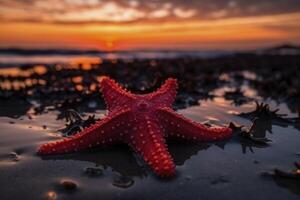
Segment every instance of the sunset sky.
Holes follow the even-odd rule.
[[[113,1],[95,0],[0,0],[0,47],[41,48],[68,48],[114,50],[159,49],[182,50],[249,49],[274,45],[288,42],[300,44],[300,0],[184,0],[162,1],[117,0]]]

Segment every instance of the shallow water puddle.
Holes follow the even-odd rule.
[[[6,199],[100,199],[180,199],[184,198],[195,199],[228,199],[234,197],[238,199],[299,199],[300,195],[299,183],[294,183],[288,180],[262,176],[262,172],[270,171],[276,168],[287,170],[293,169],[293,162],[300,161],[300,144],[300,130],[292,126],[271,125],[272,133],[266,133],[268,139],[272,141],[269,145],[256,145],[243,140],[236,135],[229,141],[212,144],[170,143],[169,147],[177,166],[177,176],[170,180],[162,180],[158,178],[125,146],[120,146],[103,149],[94,149],[86,152],[42,158],[35,155],[37,146],[42,143],[61,138],[57,130],[64,126],[65,122],[61,120],[56,120],[57,112],[48,112],[48,113],[31,117],[23,116],[16,118],[0,117],[0,184],[1,198]],[[256,104],[252,102],[236,107],[233,102],[217,96],[214,100],[201,101],[199,106],[190,107],[186,109],[177,111],[196,121],[218,125],[227,125],[231,122],[250,127],[251,121],[236,115],[237,113],[253,111]],[[288,114],[288,117],[295,117],[284,104],[276,105],[273,101],[268,101],[272,108],[279,108],[281,113]],[[99,116],[104,111],[99,111]],[[14,192],[17,186],[18,192]]]

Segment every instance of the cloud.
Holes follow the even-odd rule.
[[[64,14],[58,15],[53,16],[54,19],[58,21],[67,22],[81,22],[95,20],[93,21],[114,22],[124,22],[133,21],[145,17],[145,13],[142,11],[138,11],[140,10],[130,7],[125,7],[118,4],[114,2],[109,2],[104,4],[103,4],[99,7],[92,8],[80,11],[79,15],[77,11],[65,12]]]
[[[158,9],[160,10],[155,10],[149,13],[148,16],[150,19],[153,18],[164,18],[169,16],[170,15],[170,11],[167,9]]]
[[[195,9],[192,9],[184,10],[180,8],[175,8],[173,11],[174,15],[180,18],[190,18],[194,16],[197,12]]]
[[[11,22],[36,22],[72,24],[77,23],[87,23],[91,22],[100,23],[128,23],[140,21],[148,21],[148,22],[160,20],[185,20],[189,19],[198,20],[203,20],[212,19],[256,16],[271,15],[300,12],[300,0],[263,0],[208,0],[175,0],[169,1],[165,0],[157,1],[127,0],[111,0],[107,1],[103,0],[0,0],[0,20]]]
[[[229,14],[228,10],[224,9],[216,11],[210,13],[210,16],[213,18],[222,18],[228,15]]]

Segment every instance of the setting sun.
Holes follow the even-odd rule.
[[[105,50],[110,51],[115,50],[115,46],[116,48],[115,43],[116,42],[110,41],[106,41],[105,44]]]

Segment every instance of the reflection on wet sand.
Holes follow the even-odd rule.
[[[270,137],[277,137],[281,135],[272,124],[268,121],[268,126],[259,123],[254,126],[252,125],[258,122],[245,120],[244,118],[231,113],[239,111],[245,113],[252,113],[253,109],[255,112],[255,104],[246,104],[241,107],[236,107],[226,100],[219,97],[217,100],[200,101],[201,106],[191,107],[188,109],[178,111],[200,122],[206,121],[206,125],[211,123],[220,125],[227,124],[231,121],[244,126],[243,128],[236,124],[234,136],[231,140],[214,143],[179,143],[175,141],[168,142],[170,152],[174,158],[175,163],[181,171],[180,165],[185,168],[191,166],[199,160],[199,162],[210,162],[202,155],[209,155],[213,152],[221,150],[221,155],[232,154],[231,156],[235,157],[234,154],[240,155],[236,159],[241,160],[249,158],[248,149],[255,154],[252,154],[260,161],[261,148],[269,148],[269,153],[273,154],[273,147],[243,136],[240,133],[244,131],[248,132],[257,139],[266,136],[271,126],[276,132]],[[123,188],[132,188],[136,185],[140,185],[140,179],[147,180],[153,178],[151,171],[141,162],[139,158],[135,158],[128,147],[124,146],[117,146],[107,149],[94,149],[81,153],[47,157],[41,159],[46,162],[53,161],[61,161],[56,165],[67,165],[70,161],[84,166],[72,173],[77,176],[81,176],[98,180],[105,180],[108,172],[112,171],[114,178],[110,178],[111,183],[114,187]],[[46,114],[41,114],[39,117],[27,120],[33,123],[31,126],[35,127],[39,124],[40,130],[49,131],[58,130],[59,128],[53,128],[55,123],[63,124],[63,120],[55,121],[57,113],[53,114],[47,114],[52,116],[53,120],[48,121],[46,130],[41,127],[45,124],[43,116]],[[202,175],[201,171],[185,171],[179,174],[195,174],[190,178],[196,178],[198,174]],[[0,166],[5,166],[3,162],[11,158],[6,155],[2,154]],[[8,119],[6,123],[13,127],[21,122],[15,119],[14,124],[10,124]],[[14,164],[21,165],[26,159],[21,157],[21,161]],[[95,175],[98,169],[101,169],[101,173],[99,176]],[[208,180],[214,184],[218,185],[218,181]],[[222,157],[214,158],[213,159],[224,161]],[[235,144],[239,144],[237,149],[232,149]],[[87,168],[93,168],[92,171],[86,172]],[[62,194],[58,190],[56,191],[58,196]],[[81,119],[89,119],[87,115]],[[192,159],[194,162],[187,162]],[[260,115],[255,115],[256,119]],[[34,149],[31,154],[35,154]],[[37,156],[36,160],[41,160]],[[286,187],[296,187],[287,185]],[[26,125],[27,121],[22,122]],[[225,183],[232,184],[230,181]],[[233,112],[224,112],[229,110]],[[243,147],[241,151],[239,146]],[[70,166],[65,169],[69,170]],[[202,166],[194,166],[197,168]],[[54,127],[61,127],[57,125]],[[53,139],[60,139],[56,137]]]
[[[94,163],[95,166],[103,166],[105,169],[110,168],[124,176],[128,176],[130,177],[134,176],[141,177],[146,177],[152,170],[146,170],[144,165],[142,161],[139,161],[139,158],[135,159],[135,156],[128,147],[120,145],[121,146],[115,146],[111,148],[99,148],[86,151],[82,153],[70,154],[55,156],[45,156],[41,158],[44,160],[66,160],[85,161],[89,162]],[[174,159],[175,164],[180,166],[181,165],[192,156],[197,154],[199,151],[208,149],[212,145],[208,144],[190,144],[174,142],[170,142],[169,145],[169,150]]]
[[[275,177],[274,180],[278,186],[286,188],[290,191],[300,196],[300,187],[299,180],[294,180],[283,178]]]
[[[54,156],[46,156],[41,158],[44,160],[66,160],[85,161],[90,162],[94,164],[94,166],[103,166],[104,169],[110,168],[115,171],[125,176],[135,176],[142,177],[146,176],[146,172],[139,166],[129,148],[122,146],[116,146],[112,148],[99,149],[95,150],[95,149],[88,150],[82,153],[70,154]]]
[[[269,147],[270,140],[267,137],[267,132],[272,133],[272,121],[270,117],[276,117],[280,119],[281,115],[276,115],[277,110],[275,111],[270,111],[267,104],[257,104],[256,110],[240,114],[240,116],[248,118],[255,118],[249,126],[250,127],[238,126],[231,122],[230,126],[234,131],[234,136],[231,140],[212,143],[196,143],[188,144],[183,142],[173,141],[169,141],[169,149],[174,159],[176,165],[182,165],[192,156],[198,154],[199,151],[206,150],[215,145],[224,150],[227,143],[238,143],[241,145],[243,154],[247,154],[247,148],[250,152],[254,153],[256,149]],[[46,160],[69,160],[86,161],[91,162],[98,166],[108,167],[124,176],[132,176],[143,177],[147,176],[148,171],[144,169],[142,162],[136,162],[129,148],[122,146],[117,146],[117,147],[106,149],[89,150],[84,153],[69,154],[58,156],[52,156],[42,157]],[[211,114],[213,115],[206,117],[208,120],[214,119],[223,118],[215,111]],[[77,112],[75,117],[80,124],[84,121]],[[222,106],[229,106],[227,101],[222,101]],[[69,135],[76,134],[76,130],[72,133],[68,129]],[[217,100],[216,104],[214,105],[219,105]],[[263,111],[259,110],[264,107]],[[208,105],[204,105],[205,108]],[[73,122],[74,125],[77,122]],[[72,111],[73,115],[74,111]]]
[[[293,170],[286,171],[279,169],[275,169],[270,172],[265,172],[261,174],[266,177],[270,177],[280,186],[286,188],[292,192],[298,195],[300,195],[300,186],[299,182],[300,178],[300,164],[296,162],[293,164],[295,165],[295,169]]]

